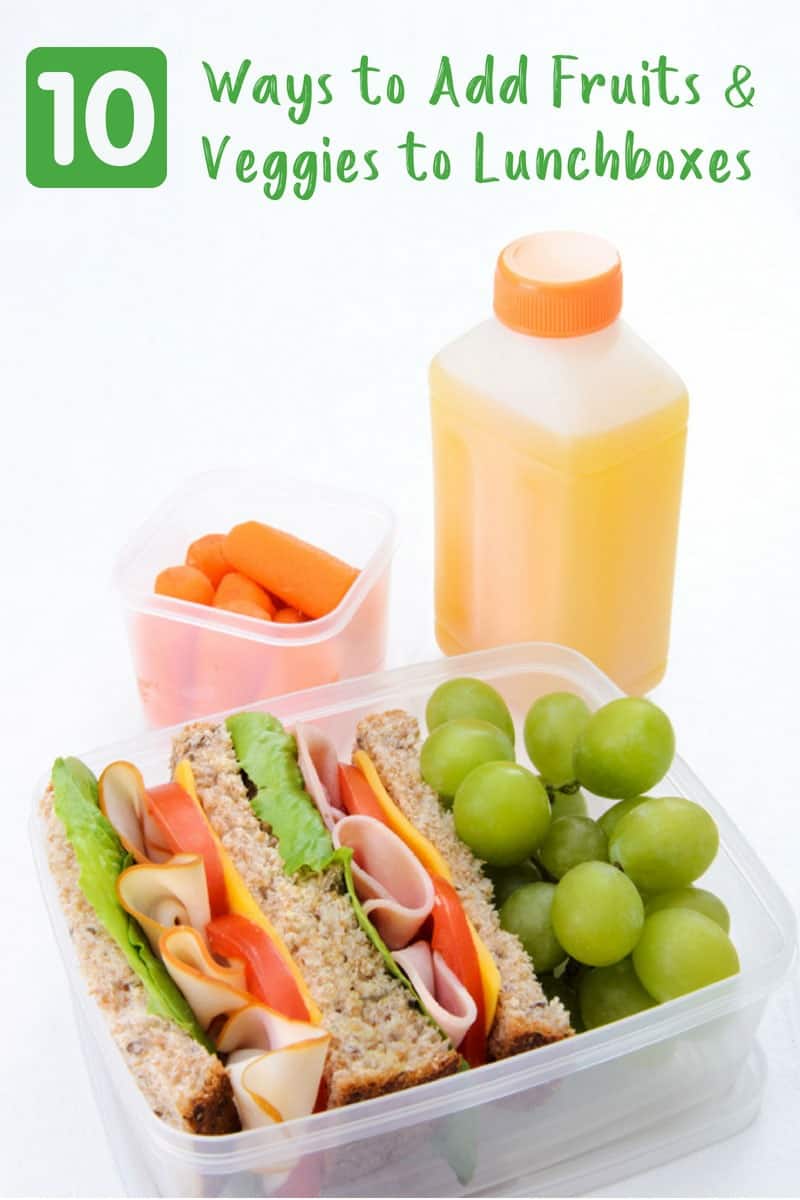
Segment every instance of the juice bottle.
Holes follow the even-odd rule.
[[[686,388],[676,373],[621,320],[622,272],[618,252],[602,239],[580,233],[550,232],[522,238],[501,251],[495,273],[494,316],[446,347],[433,361],[430,374],[436,508],[436,635],[441,649],[449,654],[527,640],[558,642],[578,649],[598,664],[626,691],[643,694],[659,681],[666,667],[688,407]]]

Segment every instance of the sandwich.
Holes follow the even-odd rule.
[[[107,1018],[110,1034],[154,1113],[175,1128],[212,1136],[291,1119],[424,1083],[570,1035],[569,1017],[558,1001],[547,1002],[519,940],[502,930],[478,861],[458,839],[449,815],[418,776],[419,733],[413,717],[397,712],[367,718],[358,726],[352,763],[339,762],[336,746],[322,731],[302,724],[291,733],[266,713],[238,713],[223,722],[189,724],[174,739],[169,782],[149,788],[133,763],[111,763],[98,779],[77,759],[57,759],[42,805],[48,859],[87,989]]]

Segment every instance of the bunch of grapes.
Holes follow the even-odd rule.
[[[541,696],[530,708],[524,722],[524,745],[537,774],[515,761],[515,730],[510,711],[500,694],[481,680],[464,678],[444,682],[431,696],[426,711],[429,734],[421,753],[422,777],[452,809],[458,835],[482,861],[493,885],[503,927],[519,936],[547,993],[564,1001],[576,1028],[590,1028],[629,1016],[737,973],[739,960],[729,936],[729,913],[720,898],[694,884],[714,861],[720,841],[715,821],[703,807],[683,797],[647,795],[667,774],[675,753],[674,731],[666,713],[647,699],[621,698],[593,712],[579,696],[562,691]],[[584,791],[615,802],[596,820],[591,819]]]

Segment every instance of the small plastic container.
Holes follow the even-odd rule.
[[[396,527],[393,515],[381,502],[361,495],[305,483],[262,482],[249,471],[225,470],[199,475],[170,497],[132,538],[115,565],[114,581],[122,596],[137,685],[148,721],[155,726],[172,724],[218,710],[379,670],[385,663],[390,569]],[[228,531],[234,524],[255,519],[274,525],[328,551],[360,569],[360,575],[334,611],[316,621],[283,625],[154,594],[154,580],[163,568],[183,562],[189,544],[204,533]]]
[[[733,1132],[754,1117],[763,1080],[763,1065],[755,1035],[766,1000],[786,976],[797,952],[794,916],[784,896],[726,814],[682,761],[676,759],[663,787],[671,794],[684,795],[707,807],[719,825],[722,847],[706,881],[728,904],[742,969],[739,975],[621,1022],[435,1083],[281,1125],[211,1139],[174,1131],[152,1114],[113,1043],[103,1017],[84,987],[46,861],[36,792],[31,838],[50,915],[70,981],[87,1064],[124,1184],[130,1194],[194,1195],[447,1196],[476,1194],[571,1195],[652,1166]],[[312,720],[332,734],[343,757],[350,755],[356,720],[369,713],[402,705],[422,719],[429,693],[443,680],[468,673],[496,686],[509,703],[518,728],[531,701],[548,690],[573,690],[595,707],[621,694],[602,673],[574,650],[529,643],[357,679],[259,704],[287,722]],[[165,780],[172,731],[162,730],[82,756],[95,771],[117,757],[136,762],[151,785]],[[607,802],[593,803],[595,816]]]

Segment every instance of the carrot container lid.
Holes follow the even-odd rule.
[[[511,243],[499,254],[494,281],[494,312],[501,323],[518,332],[543,337],[567,337],[584,335],[600,330],[613,322],[620,313],[622,301],[622,270],[620,256],[611,244],[596,236],[577,232],[553,231],[529,235]]]

